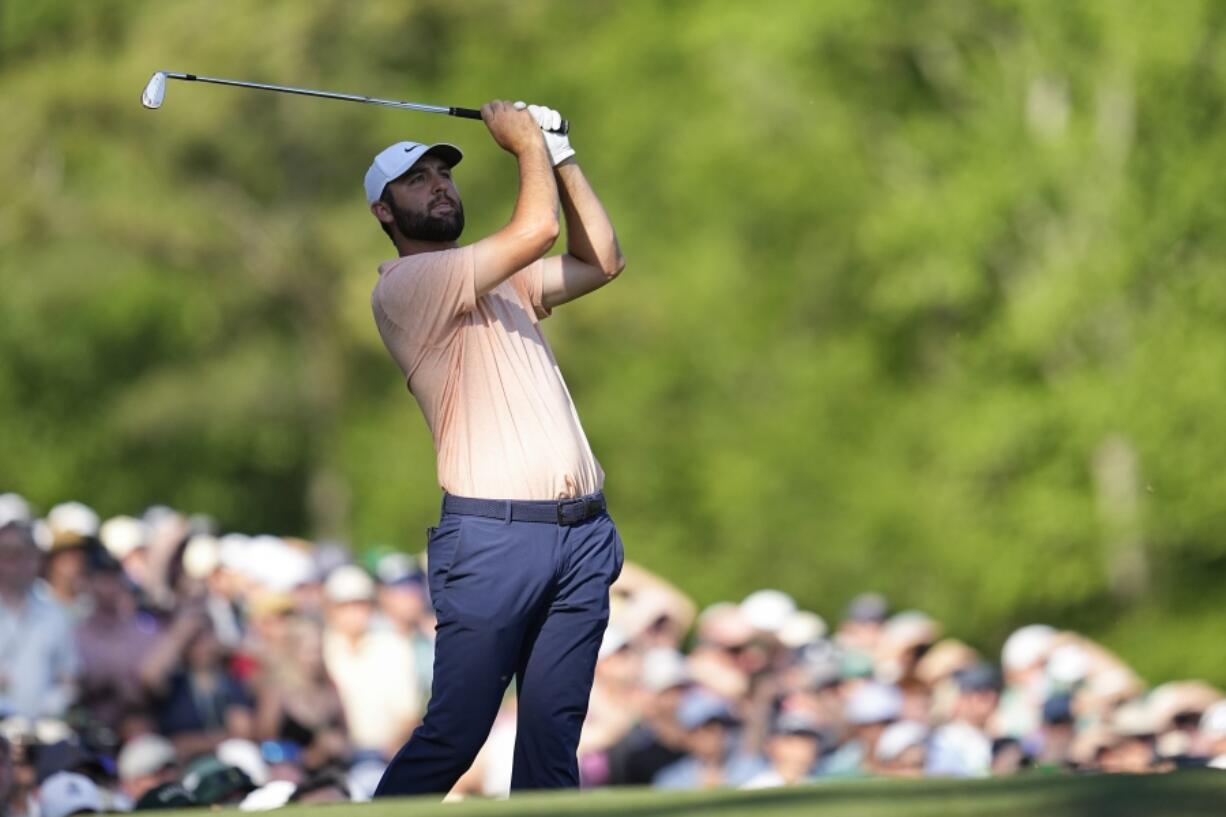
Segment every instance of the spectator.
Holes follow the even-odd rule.
[[[16,789],[16,783],[12,748],[8,738],[0,734],[0,817],[9,817],[12,803]]]
[[[656,646],[678,649],[694,621],[696,610],[694,603],[679,588],[635,563],[627,561],[623,566],[622,572],[611,588],[611,607],[610,622],[644,649]]]
[[[958,696],[958,687],[954,677],[961,670],[982,662],[980,655],[972,648],[959,640],[946,638],[932,646],[922,657],[915,668],[915,678],[928,690],[929,702],[929,712],[927,716],[918,720],[926,720],[930,717],[937,722],[944,722],[952,716],[952,710]]]
[[[79,663],[72,637],[71,622],[58,606],[33,590],[39,570],[40,555],[29,527],[19,523],[11,523],[0,529],[0,715],[17,714],[28,718],[57,717],[63,715],[76,696]]]
[[[141,667],[142,681],[154,697],[160,732],[171,739],[180,757],[189,758],[212,751],[226,737],[250,737],[252,733],[251,700],[241,684],[225,666],[222,648],[203,609],[196,605],[189,605],[179,611]]]
[[[1201,681],[1184,680],[1165,683],[1152,690],[1147,698],[1147,705],[1152,716],[1157,737],[1155,747],[1160,757],[1179,763],[1189,762],[1198,741],[1199,725],[1205,712],[1215,703],[1223,697],[1221,691]]]
[[[1209,764],[1215,768],[1223,768],[1226,764],[1226,699],[1222,699],[1211,706],[1204,712],[1199,725],[1199,737],[1198,754],[1208,760]]]
[[[89,613],[90,599],[86,586],[88,564],[96,551],[101,549],[101,544],[95,539],[80,536],[72,532],[56,533],[44,562],[43,575],[48,595],[74,622],[84,618]]]
[[[38,799],[39,813],[40,817],[68,817],[74,815],[88,813],[100,813],[104,811],[102,797],[97,785],[88,777],[74,772],[57,772],[43,781],[39,788]]]
[[[834,752],[823,761],[822,770],[823,775],[846,777],[857,777],[874,774],[876,770],[876,748],[882,734],[889,725],[901,717],[903,704],[903,695],[896,686],[875,681],[860,681],[852,685],[846,702],[845,719],[852,729],[849,738]]]
[[[630,645],[625,635],[615,628],[609,627],[605,632],[599,649],[588,710],[582,729],[579,750],[580,757],[596,755],[606,756],[609,749],[625,737],[635,725],[639,716],[642,663],[642,655]],[[588,765],[584,785],[599,785],[607,779],[607,771]]]
[[[661,770],[654,778],[653,785],[663,789],[709,789],[719,787],[738,787],[763,770],[764,762],[737,749],[735,729],[739,724],[726,702],[704,691],[696,690],[689,693],[678,709],[678,720],[687,733],[688,755]]]
[[[997,719],[999,733],[1003,736],[1026,738],[1036,733],[1040,727],[1042,705],[1051,692],[1045,670],[1047,660],[1051,652],[1057,645],[1057,632],[1047,625],[1035,624],[1023,627],[1013,632],[1004,643],[1001,658],[1004,686]]]
[[[256,787],[248,775],[239,768],[226,764],[213,755],[209,754],[200,757],[189,765],[182,784],[199,805],[214,807],[236,806],[244,800]]]
[[[690,678],[684,658],[679,652],[666,648],[654,648],[643,656],[641,687],[645,694],[641,709],[641,717],[629,733],[610,749],[608,756],[609,784],[649,785],[659,771],[685,756],[688,745],[688,732],[678,719],[678,710]]]
[[[136,737],[123,746],[117,758],[117,772],[122,793],[137,803],[152,790],[177,780],[180,769],[174,745],[167,739],[159,735],[147,734]]]
[[[81,661],[80,684],[80,702],[94,719],[112,730],[119,728],[123,713],[144,705],[146,693],[140,678],[140,667],[157,641],[157,625],[151,616],[138,610],[135,594],[119,563],[105,549],[97,548],[90,552],[87,586],[92,602],[92,612],[77,625],[74,641]]]
[[[133,811],[168,811],[186,808],[194,808],[201,805],[181,783],[171,782],[159,785],[151,789],[135,803]]]
[[[100,527],[98,537],[109,554],[122,565],[124,572],[138,589],[147,582],[147,543],[148,532],[144,522],[129,516],[119,516],[110,519]]]
[[[1159,770],[1156,755],[1157,720],[1151,706],[1143,699],[1136,699],[1119,708],[1114,714],[1109,730],[1103,736],[1095,757],[1095,765],[1105,773],[1144,774]]]
[[[904,720],[890,724],[882,733],[877,743],[874,754],[876,771],[882,776],[900,778],[917,778],[923,776],[926,761],[928,730],[923,724]]]
[[[878,680],[897,685],[906,692],[909,688],[918,685],[915,675],[917,665],[926,652],[935,644],[941,633],[940,624],[922,612],[909,610],[895,614],[885,622],[876,641],[874,652],[874,663]]]
[[[312,776],[296,787],[288,802],[295,804],[308,805],[332,803],[349,802],[351,797],[346,779],[331,771],[325,771]]]
[[[879,637],[888,614],[888,605],[884,597],[876,593],[862,593],[851,600],[835,633],[834,639],[838,646],[846,652],[868,657],[875,655]]]
[[[401,553],[390,554],[379,561],[377,572],[379,580],[378,601],[379,610],[392,631],[408,639],[412,647],[419,691],[421,695],[420,705],[423,711],[428,700],[432,682],[435,619],[429,603],[425,575],[411,558]]]
[[[995,776],[1007,776],[1015,774],[1031,765],[1031,759],[1026,753],[1020,741],[1014,738],[1005,737],[995,739],[991,745],[991,774]]]
[[[987,664],[978,664],[956,673],[955,680],[958,686],[958,695],[950,722],[937,728],[933,734],[927,762],[927,773],[934,776],[975,777],[986,776],[991,772],[993,759],[992,742],[985,731],[999,701],[1001,679],[994,667]]]
[[[412,646],[406,638],[393,632],[373,630],[372,625],[375,584],[368,574],[357,566],[347,565],[335,569],[324,584],[327,608],[323,647],[324,663],[340,694],[351,741],[356,749],[373,750],[388,758],[404,743],[420,720],[421,710]]]
[[[255,735],[260,740],[294,744],[301,749],[300,761],[307,772],[344,761],[349,753],[347,731],[341,698],[324,665],[321,635],[316,624],[305,619],[292,618],[287,651],[282,660],[269,664],[261,676],[256,695]]]
[[[258,686],[265,674],[278,672],[278,668],[296,660],[293,651],[296,646],[292,633],[297,618],[293,596],[285,592],[277,592],[261,588],[251,591],[245,606],[246,629],[242,637],[232,666],[242,681],[254,687]]]
[[[1076,735],[1072,696],[1067,693],[1059,693],[1052,696],[1045,702],[1042,712],[1042,724],[1038,741],[1036,761],[1040,768],[1050,770],[1067,769],[1071,762],[1071,750]]]
[[[817,722],[806,716],[798,713],[782,713],[775,719],[766,746],[766,755],[770,765],[743,784],[741,788],[750,789],[767,788],[792,785],[809,781],[814,777],[821,748],[822,735]]]

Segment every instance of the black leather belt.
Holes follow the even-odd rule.
[[[602,492],[572,499],[551,501],[495,500],[462,497],[444,494],[442,509],[444,513],[479,516],[507,521],[520,521],[546,523],[568,526],[579,524],[606,511],[607,504]]]

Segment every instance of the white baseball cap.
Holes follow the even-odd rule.
[[[91,508],[78,501],[69,501],[57,505],[50,510],[45,520],[55,533],[72,534],[83,537],[95,536],[99,532],[100,520],[98,514]]]
[[[741,602],[740,609],[744,616],[756,630],[777,634],[788,618],[798,609],[792,597],[782,591],[773,589],[764,589],[752,593]]]
[[[845,705],[845,715],[848,721],[857,725],[863,725],[895,721],[901,716],[903,705],[902,692],[895,685],[869,681],[856,687]]]
[[[0,494],[0,527],[10,522],[29,523],[32,515],[29,503],[21,496],[15,493]]]
[[[373,580],[366,571],[355,565],[343,565],[330,573],[324,585],[325,597],[334,604],[340,604],[354,602],[369,602],[374,600],[376,588]]]
[[[41,816],[46,817],[60,817],[87,812],[100,813],[104,810],[99,789],[93,781],[83,775],[70,772],[58,772],[48,777],[40,786],[38,800]]]
[[[120,751],[117,760],[117,768],[118,776],[121,781],[129,781],[155,774],[177,763],[177,755],[174,747],[170,740],[160,735],[152,734],[143,734],[131,739]]]
[[[402,141],[389,146],[376,155],[365,176],[365,187],[368,204],[372,204],[380,198],[386,184],[400,177],[425,155],[430,154],[437,155],[453,167],[461,161],[463,154],[456,146],[446,143],[438,143],[430,145],[407,141]]]
[[[1001,663],[1006,670],[1026,670],[1048,655],[1051,650],[1057,634],[1052,627],[1041,624],[1026,625],[1015,631],[1008,637],[1003,646]]]
[[[120,561],[137,549],[145,546],[147,538],[147,528],[144,522],[129,516],[118,516],[110,519],[101,525],[99,532],[99,537],[110,554]]]
[[[875,750],[876,758],[883,761],[890,761],[897,760],[905,751],[915,746],[923,746],[928,736],[928,728],[922,724],[914,721],[896,721],[885,728],[878,739]]]
[[[1205,710],[1200,721],[1200,731],[1211,738],[1226,737],[1226,699],[1222,699]]]

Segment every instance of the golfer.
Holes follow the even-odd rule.
[[[493,140],[518,162],[519,190],[513,214],[506,226],[470,245],[458,246],[465,215],[453,172],[463,155],[454,145],[400,142],[377,154],[364,180],[370,209],[395,245],[399,258],[381,264],[371,301],[377,327],[432,432],[443,499],[441,520],[428,538],[429,586],[438,621],[432,696],[421,724],[387,767],[375,796],[446,793],[471,764],[487,737],[511,679],[518,693],[518,722],[512,781],[513,790],[577,787],[579,783],[576,749],[588,705],[597,653],[608,618],[608,589],[621,570],[624,551],[601,492],[603,479],[540,323],[556,307],[606,285],[625,265],[610,220],[576,162],[567,136],[542,131],[562,121],[552,109],[494,100],[480,111]],[[567,224],[567,253],[545,258],[559,234],[559,200]]]

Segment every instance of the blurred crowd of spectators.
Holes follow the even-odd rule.
[[[253,811],[299,803],[369,799],[387,760],[410,735],[425,708],[431,684],[433,619],[421,560],[397,552],[373,553],[359,563],[343,546],[269,536],[217,535],[210,521],[161,507],[104,521],[80,502],[63,503],[37,519],[21,496],[0,494],[0,813],[36,817],[193,805],[234,805]],[[1035,623],[1010,634],[998,659],[945,634],[943,625],[919,610],[892,611],[883,597],[867,593],[850,600],[834,628],[778,590],[759,590],[738,603],[718,603],[701,611],[675,586],[630,562],[613,590],[610,624],[601,651],[579,753],[584,786],[649,785],[661,788],[765,787],[869,777],[977,777],[1023,773],[1156,772],[1193,764],[1226,768],[1226,698],[1204,681],[1178,681],[1149,689],[1122,660],[1084,636]],[[502,796],[509,790],[516,703],[511,689],[484,750],[450,796]]]

